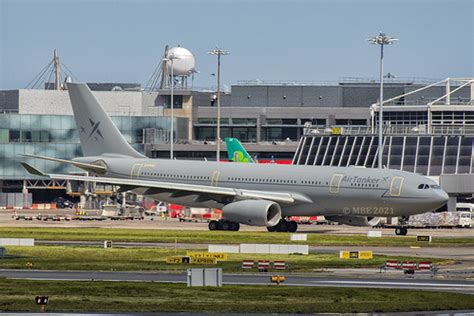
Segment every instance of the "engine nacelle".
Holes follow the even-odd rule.
[[[380,221],[380,217],[355,216],[325,216],[326,219],[332,221],[339,222],[337,223],[353,226],[370,226],[372,227],[378,225]]]
[[[277,225],[281,218],[281,209],[280,205],[272,201],[264,200],[244,200],[235,202],[225,205],[222,209],[222,214],[224,219],[230,221],[253,226],[265,226],[269,227]]]

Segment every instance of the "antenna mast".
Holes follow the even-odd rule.
[[[54,54],[53,59],[55,76],[55,80],[54,89],[57,90],[61,90],[61,66],[58,54],[56,49],[54,49]]]

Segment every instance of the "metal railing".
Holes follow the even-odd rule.
[[[384,77],[384,84],[388,83],[388,84],[392,83],[401,84],[429,84],[434,83],[440,81],[440,79],[436,79],[420,77]],[[341,77],[339,80],[340,83],[345,84],[355,83],[360,84],[372,84],[380,82],[380,78],[376,77]]]
[[[259,85],[266,86],[313,86],[317,85],[328,86],[336,86],[340,83],[336,81],[323,81],[301,80],[262,80],[256,79],[254,80],[238,80],[236,85],[243,86]]]
[[[349,84],[353,83],[358,84],[379,84],[379,78],[367,77],[340,77],[338,81],[324,80],[262,80],[258,79],[248,80],[238,80],[236,85],[270,85],[275,86],[279,85],[290,86],[308,86],[315,85],[332,86],[336,86],[342,84]],[[391,77],[389,78],[385,78],[384,82],[389,84],[391,83],[412,85],[410,84],[430,84],[439,81],[439,79],[426,78],[420,77]]]
[[[432,126],[430,131],[424,126],[408,126],[404,125],[402,126],[388,126],[383,128],[383,133],[386,135],[474,135],[474,126]],[[322,128],[310,128],[304,129],[304,136],[330,135],[364,135],[377,134],[378,129],[376,127],[373,131],[371,126],[332,126],[334,127]]]

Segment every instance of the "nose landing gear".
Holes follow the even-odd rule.
[[[400,226],[395,228],[395,233],[396,235],[400,235],[404,236],[407,235],[408,229],[407,227]]]

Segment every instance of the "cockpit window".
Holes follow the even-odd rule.
[[[420,184],[418,187],[418,189],[429,189],[430,187],[430,185],[426,184]]]
[[[426,184],[419,184],[418,189],[430,189],[428,188],[436,189],[440,189],[441,187],[439,185],[435,184],[430,184],[432,185]]]

